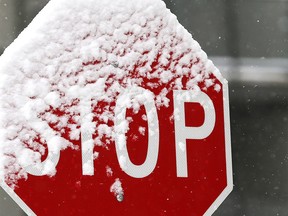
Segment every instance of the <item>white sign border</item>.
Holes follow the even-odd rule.
[[[223,77],[219,71],[218,69],[217,71],[213,72],[214,76],[220,81],[222,85],[223,97],[224,119],[225,144],[226,164],[226,171],[227,185],[225,188],[217,198],[207,210],[204,214],[203,216],[211,216],[218,208],[233,190],[233,179],[232,158],[231,139],[230,122],[229,101],[229,94],[228,81],[224,78]]]
[[[0,185],[7,194],[14,200],[25,213],[29,216],[37,216],[27,205],[15,192],[12,188],[11,188],[3,181],[1,181]]]

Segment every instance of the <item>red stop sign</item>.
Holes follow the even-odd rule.
[[[1,69],[9,67],[12,63],[11,53],[27,53],[27,59],[14,59],[16,66],[9,71],[2,71],[4,75],[9,74],[15,80],[21,73],[24,78],[15,88],[3,84],[2,93],[12,98],[12,103],[7,103],[2,110],[7,116],[2,117],[1,129],[9,135],[3,138],[4,144],[13,143],[14,148],[2,148],[2,153],[6,158],[3,168],[5,180],[1,185],[29,215],[47,215],[211,215],[232,190],[232,181],[228,89],[227,83],[191,36],[177,21],[161,1],[150,0],[146,2],[118,0],[112,4],[106,4],[95,6],[95,2],[67,1],[50,1],[50,3],[3,56]],[[15,119],[13,114],[14,106],[21,112]],[[1,102],[7,102],[9,97],[3,97]],[[95,15],[100,6],[103,12]],[[34,40],[26,35],[36,35]],[[49,20],[45,15],[54,14]],[[30,55],[31,48],[36,54]],[[17,133],[10,137],[17,128]],[[75,17],[79,20],[75,24]]]

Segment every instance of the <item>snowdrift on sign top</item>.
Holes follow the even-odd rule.
[[[195,40],[191,36],[178,22],[176,18],[166,7],[164,2],[152,0],[133,0],[138,3],[131,4],[126,0],[105,1],[101,0],[52,0],[38,15],[33,21],[5,51],[0,60],[0,178],[5,180],[12,188],[20,178],[27,178],[27,173],[23,167],[28,166],[33,163],[40,163],[45,153],[47,146],[55,151],[67,148],[80,149],[72,143],[80,138],[81,111],[85,112],[85,107],[79,100],[92,99],[92,106],[95,112],[81,117],[93,120],[91,124],[83,125],[84,129],[90,131],[96,131],[97,137],[89,141],[96,145],[109,146],[119,131],[128,131],[128,124],[124,122],[122,129],[113,129],[115,99],[120,93],[132,86],[139,86],[152,91],[155,95],[145,95],[154,98],[157,107],[168,106],[169,100],[166,96],[173,89],[197,89],[200,82],[217,91],[221,91],[221,86],[210,79],[211,73],[219,73]],[[136,111],[143,102],[143,97],[138,100],[125,101]],[[53,176],[58,171],[47,163],[45,169],[47,174]],[[95,109],[100,102],[103,109]],[[139,128],[139,132],[143,133],[143,128]],[[188,78],[183,83],[183,77]]]

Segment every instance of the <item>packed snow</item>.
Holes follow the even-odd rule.
[[[97,134],[96,138],[89,141],[96,145],[111,145],[116,137],[129,129],[128,121],[123,121],[122,126],[115,129],[113,125],[114,117],[115,99],[125,90],[137,85],[150,91],[145,92],[154,98],[157,108],[169,105],[168,93],[173,89],[183,89],[182,76],[186,76],[189,80],[184,88],[196,89],[198,83],[205,81],[206,88],[212,88],[219,92],[220,88],[210,77],[211,73],[218,73],[218,71],[207,57],[198,44],[184,28],[178,22],[176,17],[167,9],[163,1],[155,0],[51,0],[48,4],[32,22],[6,50],[0,59],[0,179],[4,179],[11,185],[16,184],[20,178],[27,178],[27,171],[23,168],[31,164],[39,164],[47,146],[55,151],[63,150],[67,148],[78,148],[73,145],[73,140],[80,140],[81,128]],[[146,98],[142,96],[133,100],[122,101],[125,108],[129,102],[135,113]],[[123,193],[120,180],[116,179],[115,183],[110,189],[115,193]],[[58,172],[52,167],[47,167],[47,174],[54,175]],[[145,128],[139,127],[139,134],[145,134]],[[125,167],[125,158],[121,158],[122,167]],[[112,171],[107,167],[107,175],[112,175]],[[97,151],[94,158],[97,160]]]
[[[120,203],[122,201],[124,193],[124,190],[123,190],[121,181],[119,179],[115,179],[115,181],[112,185],[110,189],[110,192],[114,194]]]

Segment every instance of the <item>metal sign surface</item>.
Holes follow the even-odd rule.
[[[11,86],[1,83],[2,104],[1,111],[7,115],[1,118],[1,129],[7,135],[1,137],[5,145],[9,143],[16,147],[7,153],[3,147],[2,152],[10,162],[14,160],[15,165],[4,166],[5,179],[2,180],[2,186],[29,215],[184,215],[211,215],[232,190],[232,176],[228,84],[192,37],[178,22],[175,16],[168,11],[162,1],[131,1],[117,0],[110,4],[97,1],[60,1],[52,0],[3,55],[0,60],[0,72],[5,79],[17,85]],[[13,58],[19,53],[26,53],[25,59]],[[15,110],[19,112],[17,119],[12,115]],[[23,76],[22,80],[16,82],[18,76]],[[103,9],[96,15],[97,8]],[[7,103],[9,95],[12,103]],[[33,49],[35,54],[29,53]]]

